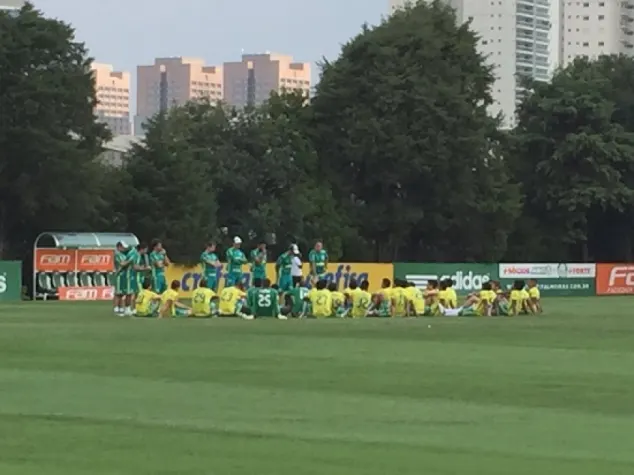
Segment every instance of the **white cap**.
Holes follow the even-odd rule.
[[[294,243],[291,247],[292,252],[297,254],[298,252],[299,254],[299,249],[297,245],[295,244]]]
[[[238,236],[236,236],[235,238],[234,236],[233,243],[236,244],[240,244],[242,243],[242,239]]]

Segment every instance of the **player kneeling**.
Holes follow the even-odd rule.
[[[152,280],[148,278],[143,281],[142,289],[137,295],[135,304],[136,316],[149,318],[158,316],[159,304],[161,300],[161,296],[151,290],[152,288]]]
[[[174,280],[171,284],[170,288],[163,293],[161,297],[161,307],[159,313],[159,318],[182,317],[187,317],[190,313],[190,308],[179,301],[180,282],[178,280]]]
[[[287,317],[281,313],[279,305],[280,296],[276,289],[271,288],[271,281],[268,279],[263,279],[257,288],[253,292],[250,297],[250,307],[252,315],[256,318],[271,317],[283,320],[287,320]]]
[[[226,317],[237,316],[247,320],[253,320],[253,316],[248,314],[248,308],[245,308],[245,300],[246,294],[242,283],[239,282],[232,286],[226,287],[220,292],[219,305],[219,316]]]
[[[214,291],[208,287],[209,284],[207,278],[202,278],[198,287],[193,293],[192,298],[192,316],[199,318],[209,318],[215,315],[217,311],[216,306],[217,299],[218,297]]]

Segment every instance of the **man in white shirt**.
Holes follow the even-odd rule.
[[[297,245],[293,243],[291,250],[293,255],[291,263],[292,265],[291,270],[292,282],[293,288],[297,287],[301,285],[302,277],[302,266],[301,255]]]

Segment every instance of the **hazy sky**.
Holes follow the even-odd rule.
[[[331,60],[337,56],[341,45],[358,32],[364,21],[375,25],[388,10],[388,0],[99,0],[30,0],[48,16],[59,18],[74,25],[78,39],[86,43],[92,56],[99,62],[112,63],[116,68],[134,72],[138,64],[151,64],[155,57],[176,56],[202,57],[210,65],[238,59],[243,49],[246,53],[260,53],[268,51],[292,55],[298,61],[316,62],[325,56]]]

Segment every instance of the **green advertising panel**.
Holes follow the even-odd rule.
[[[596,265],[587,263],[518,263],[514,264],[500,264],[498,269],[502,287],[509,290],[515,280],[523,280],[536,279],[542,296],[592,296],[596,295],[595,289]]]
[[[22,266],[21,262],[15,261],[0,261],[0,302],[13,301],[17,301],[21,300],[22,277],[21,272]]]
[[[438,264],[437,263],[394,263],[394,278],[402,278],[415,283],[417,287],[425,287],[429,279],[440,279],[451,278],[455,283],[454,287],[457,293],[464,294],[481,289],[482,283],[498,278],[498,264],[466,263]]]

